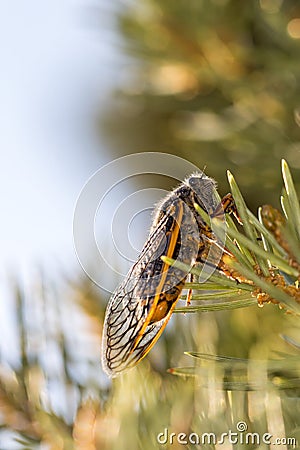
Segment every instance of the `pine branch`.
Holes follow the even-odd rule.
[[[222,272],[217,271],[204,283],[192,283],[193,291],[206,290],[206,294],[192,296],[191,301],[197,300],[197,305],[177,308],[177,312],[197,312],[239,308],[257,303],[261,306],[265,303],[275,303],[287,311],[298,315],[300,311],[299,268],[300,233],[298,224],[299,214],[299,204],[291,175],[287,164],[283,159],[282,164],[282,170],[284,185],[283,203],[285,204],[285,217],[271,206],[266,205],[262,207],[259,220],[250,212],[232,174],[228,171],[228,178],[232,193],[242,224],[241,230],[237,229],[231,218],[227,218],[225,247],[232,255],[224,254],[222,260]],[[217,218],[210,219],[206,213],[198,206],[198,211],[207,224],[212,227],[217,236],[221,238],[224,231],[223,226]],[[182,269],[189,270],[188,266],[182,263],[163,256],[164,261]],[[190,273],[200,276],[204,269],[203,265],[192,269]],[[212,292],[218,290],[217,296],[213,297]],[[187,288],[191,289],[191,285],[186,284]],[[204,304],[198,304],[202,300]]]

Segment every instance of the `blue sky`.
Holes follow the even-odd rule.
[[[11,275],[17,277],[29,303],[27,320],[36,319],[35,332],[39,334],[38,342],[44,346],[43,321],[35,316],[37,309],[33,294],[36,290],[37,269],[43,267],[48,278],[59,282],[65,274],[73,275],[82,273],[73,245],[72,224],[73,214],[77,198],[86,181],[97,169],[110,160],[110,149],[102,142],[96,122],[100,110],[116,84],[124,60],[118,50],[119,46],[109,2],[100,0],[95,4],[85,0],[49,0],[43,1],[29,0],[25,2],[1,2],[0,8],[1,77],[0,84],[0,206],[1,210],[0,243],[0,310],[1,360],[15,365],[19,361],[18,336],[14,294],[11,290]],[[74,318],[67,303],[67,320],[71,323]],[[47,348],[45,352],[49,360],[57,354]],[[15,443],[7,437],[6,448],[15,448]],[[59,401],[60,395],[54,395],[54,401]]]
[[[33,263],[48,263],[56,261],[63,265],[76,262],[72,240],[72,215],[77,196],[88,177],[104,163],[109,160],[109,149],[104,147],[96,130],[95,119],[101,105],[117,81],[118,67],[121,63],[113,21],[108,2],[99,1],[95,10],[95,4],[84,1],[68,0],[54,0],[42,2],[30,0],[26,2],[2,2],[0,9],[1,62],[0,105],[0,168],[1,242],[0,263],[2,267],[13,269],[27,267]]]

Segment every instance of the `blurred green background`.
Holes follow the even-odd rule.
[[[247,200],[252,207],[268,202],[278,203],[279,161],[284,156],[292,167],[299,169],[300,162],[299,97],[299,5],[294,1],[260,1],[250,2],[228,1],[186,1],[159,1],[132,2],[132,7],[124,8],[119,17],[120,29],[124,38],[124,49],[130,57],[123,81],[101,120],[101,131],[113,142],[117,154],[151,150],[175,153],[190,160],[218,180],[221,190],[226,190],[225,171],[228,167],[235,175],[243,190],[247,190]],[[295,173],[296,182],[299,183],[298,169]]]
[[[100,340],[107,295],[96,287],[75,264],[67,274],[64,264],[58,264],[55,277],[46,264],[27,280],[12,271],[2,298],[9,306],[13,324],[12,343],[16,357],[11,359],[5,346],[9,344],[4,328],[6,319],[3,315],[0,385],[0,450],[20,448],[106,450],[184,448],[178,441],[161,446],[156,437],[167,427],[170,433],[217,433],[235,431],[238,421],[246,421],[249,431],[262,434],[268,432],[279,438],[295,437],[300,442],[300,405],[298,388],[273,390],[266,381],[266,371],[250,363],[247,376],[258,383],[257,389],[248,391],[243,384],[240,389],[222,389],[225,375],[216,363],[206,367],[197,377],[181,378],[166,372],[169,367],[194,366],[194,361],[183,352],[195,350],[210,354],[262,360],[288,353],[299,356],[299,349],[289,348],[279,335],[287,334],[300,342],[298,317],[285,314],[273,305],[191,315],[175,314],[162,337],[146,359],[131,371],[112,382],[105,377],[100,366]],[[135,152],[154,151],[175,154],[189,160],[217,180],[221,194],[227,194],[226,170],[233,172],[249,207],[256,213],[257,206],[268,203],[278,207],[281,188],[280,160],[283,156],[291,167],[297,191],[300,192],[300,5],[296,0],[264,0],[249,2],[233,0],[203,0],[177,1],[133,0],[116,3],[110,12],[114,25],[111,30],[121,63],[115,66],[118,76],[105,85],[106,97],[99,97],[90,120],[99,137],[99,142],[110,151],[103,152],[101,163]],[[87,27],[105,26],[106,6],[102,4],[85,8]],[[269,449],[268,444],[233,444],[227,441],[224,445],[188,443],[185,448]],[[82,148],[79,161],[92,158],[87,147]],[[279,448],[300,448],[284,442]],[[299,363],[294,376],[299,377]],[[272,377],[282,375],[284,368]]]

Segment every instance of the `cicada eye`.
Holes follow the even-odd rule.
[[[203,173],[199,173],[191,176],[187,179],[187,183],[190,187],[191,189],[197,193],[199,193],[208,186],[215,187],[216,184],[214,180]]]
[[[218,204],[216,186],[216,182],[212,178],[208,177],[204,174],[200,174],[198,175],[193,175],[186,180],[186,182],[193,192],[195,200],[206,212],[211,212],[215,209]]]
[[[198,190],[200,185],[201,185],[201,177],[200,175],[198,176],[192,176],[186,181],[188,181],[188,185],[194,190]]]

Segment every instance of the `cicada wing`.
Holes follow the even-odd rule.
[[[115,376],[119,373],[133,366],[147,354],[160,336],[171,314],[171,310],[164,319],[144,327],[147,319],[148,313],[146,305],[143,307],[138,304],[132,312],[130,307],[120,310],[115,309],[113,313],[109,313],[104,325],[102,347],[102,362],[105,372],[110,376]],[[136,345],[138,336],[142,336],[141,337]],[[142,335],[140,331],[144,328]],[[120,303],[126,299],[124,297]]]
[[[165,251],[166,243],[165,230],[167,217],[164,218],[153,231],[146,242],[143,248],[138,260],[131,268],[125,279],[113,294],[107,306],[103,330],[102,347],[102,364],[105,371],[111,376],[127,368],[134,356],[132,352],[136,344],[137,335],[138,337],[146,321],[153,302],[153,297],[150,286],[154,284],[153,275],[160,272],[162,263],[160,257]],[[152,326],[153,330],[159,330],[159,326]]]
[[[180,229],[180,222],[183,215],[183,202],[177,201],[172,213],[165,213],[150,235],[143,248],[138,260],[133,266],[124,280],[111,298],[107,307],[103,331],[102,350],[102,363],[105,371],[111,376],[133,365],[147,353],[160,335],[170,316],[170,311],[162,319],[151,323],[151,318],[165,286],[165,282],[170,268],[161,259],[161,255],[168,255],[172,257],[177,243]]]
[[[107,307],[103,331],[102,348],[102,363],[105,370],[111,377],[134,365],[148,353],[163,331],[172,313],[182,288],[187,272],[170,266],[162,261],[161,256],[165,255],[171,258],[177,258],[190,264],[197,253],[198,245],[198,237],[191,212],[182,200],[177,197],[173,198],[168,197],[168,204],[170,208],[161,215],[143,248],[138,260],[133,266],[124,280],[111,298]],[[157,313],[157,304],[162,301],[167,306],[163,314]],[[189,232],[181,233],[181,226]]]

